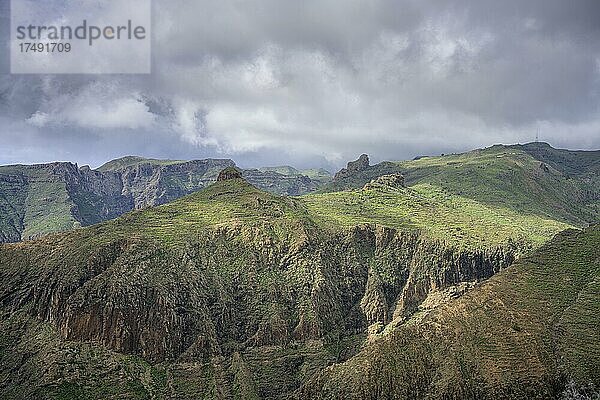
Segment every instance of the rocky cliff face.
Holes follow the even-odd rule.
[[[509,268],[471,289],[467,294],[444,302],[432,311],[421,313],[382,337],[365,345],[361,352],[347,361],[323,370],[305,383],[298,396],[303,399],[376,399],[388,398],[461,399],[594,399],[598,397],[600,385],[600,343],[597,339],[600,319],[600,286],[597,280],[600,269],[599,259],[600,229],[596,226],[583,231],[570,230],[563,232],[530,256],[522,258]]]
[[[214,182],[219,172],[226,168],[236,166],[232,160],[207,159],[164,165],[148,163],[142,163],[126,167],[116,172],[120,175],[122,181],[124,194],[132,197],[137,209],[163,204],[203,188]]]
[[[27,182],[26,178],[21,175],[15,174],[0,174],[0,192],[4,194],[0,198],[0,243],[7,242],[14,242],[20,240],[22,232],[24,228],[25,207]]]
[[[364,171],[369,168],[370,164],[369,158],[367,154],[363,154],[355,161],[348,162],[347,167],[341,170],[334,175],[334,180],[339,180],[350,176],[358,172]]]
[[[365,190],[381,188],[388,189],[401,189],[405,187],[405,179],[403,175],[399,173],[394,173],[396,174],[384,175],[379,177],[366,184],[363,189]]]
[[[317,190],[321,185],[320,180],[315,180],[303,175],[285,175],[272,171],[262,171],[255,169],[243,170],[243,177],[249,182],[260,189],[274,193],[295,196],[306,194]]]
[[[309,225],[298,225],[291,236],[276,235],[266,226],[231,226],[209,229],[182,247],[174,247],[147,240],[122,238],[109,241],[100,240],[95,234],[73,232],[65,237],[0,247],[1,280],[0,301],[2,312],[11,315],[23,312],[54,327],[61,340],[100,343],[115,352],[139,356],[152,363],[166,361],[175,365],[214,363],[239,372],[231,375],[224,372],[217,384],[232,393],[239,385],[252,387],[263,398],[286,397],[308,377],[332,362],[343,360],[356,352],[347,344],[369,333],[378,333],[396,317],[409,315],[429,293],[451,287],[460,282],[485,279],[511,263],[518,249],[500,248],[466,251],[430,240],[420,234],[367,225],[336,232],[322,232]],[[288,377],[279,390],[272,385],[284,376]]]

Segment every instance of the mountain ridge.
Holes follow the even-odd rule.
[[[198,190],[214,182],[221,170],[236,164],[230,159],[212,159],[185,161],[155,160],[138,157],[126,157],[109,162],[97,170],[71,163],[61,162],[47,164],[0,166],[0,243],[31,239],[44,234],[86,226],[117,217],[128,211],[163,204]],[[242,170],[245,178],[265,190],[286,194],[301,194],[315,190],[318,184],[306,176],[286,176],[273,172],[263,172],[256,170]]]
[[[366,154],[337,173],[333,179],[327,171],[315,170],[300,171],[290,166],[242,170],[243,176],[249,181],[262,189],[275,193],[290,195],[300,195],[313,192],[336,192],[342,190],[359,189],[377,177],[397,173],[403,174],[407,186],[432,185],[445,191],[450,195],[460,195],[490,206],[503,206],[508,204],[514,211],[557,220],[582,227],[600,217],[600,151],[575,151],[555,149],[544,143],[531,143],[524,145],[498,145],[461,154],[448,155],[441,157],[423,157],[410,161],[395,162],[387,161],[371,166]],[[47,233],[67,230],[96,223],[117,217],[127,211],[166,203],[211,184],[222,169],[236,164],[230,159],[182,160],[159,160],[133,156],[127,156],[108,162],[96,170],[67,163],[4,166],[0,167],[0,243],[31,239]]]
[[[513,242],[458,246],[414,229],[395,229],[373,223],[348,226],[330,225],[315,219],[304,199],[278,196],[260,190],[234,175],[200,191],[161,206],[134,211],[107,222],[22,243],[0,245],[0,312],[2,316],[0,343],[1,364],[9,367],[0,371],[11,385],[0,388],[3,397],[78,397],[106,398],[114,390],[131,395],[153,393],[159,397],[192,398],[210,395],[211,387],[219,387],[226,397],[234,394],[240,382],[251,388],[262,398],[288,398],[306,378],[334,362],[351,358],[370,331],[378,332],[395,318],[409,317],[429,292],[489,278],[529,249],[525,243]],[[102,372],[110,387],[93,379],[108,364],[121,373]],[[73,365],[77,372],[68,376],[61,365]],[[31,354],[28,349],[32,344],[40,350]],[[205,375],[205,383],[193,383]],[[159,376],[169,376],[169,385]]]
[[[408,186],[431,184],[442,188],[450,193],[466,196],[489,205],[508,204],[516,211],[552,218],[582,226],[600,220],[600,151],[574,151],[554,149],[547,144],[532,143],[525,145],[497,145],[464,153],[439,156],[424,156],[411,161],[385,162],[370,166],[367,158],[356,164],[352,162],[335,177],[332,183],[323,187],[320,191],[329,192],[360,188],[378,176],[395,173],[402,173]]]

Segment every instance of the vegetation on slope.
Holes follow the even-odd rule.
[[[600,197],[600,185],[569,175],[533,157],[518,146],[494,146],[487,149],[475,151],[463,154],[440,157],[427,157],[416,160],[398,163],[409,185],[426,182],[443,188],[454,193],[491,205],[500,205],[511,208],[517,212],[553,218],[581,225],[599,220],[597,202]],[[583,152],[581,157],[597,162],[600,157],[599,152]],[[572,167],[578,169],[584,167],[574,163]],[[560,154],[565,151],[556,151]]]
[[[369,346],[347,362],[327,369],[318,377],[308,382],[303,389],[302,398],[359,399],[415,398],[508,399],[556,398],[570,384],[570,390],[585,392],[600,385],[600,226],[594,226],[584,231],[566,231],[531,255],[521,260],[456,300],[448,302],[426,315],[416,315],[408,322]]]
[[[49,170],[27,166],[14,166],[0,167],[0,208],[2,212],[0,216],[0,238],[0,242],[34,238],[47,233],[72,229],[78,226],[78,222],[72,212],[76,205],[72,198],[67,195],[66,182],[53,180],[53,170],[58,166],[54,163]]]
[[[556,219],[580,226],[600,220],[600,183],[599,178],[600,152],[559,150],[542,143],[533,143],[527,145],[503,146],[499,145],[462,154],[455,154],[438,157],[422,157],[415,160],[398,162],[385,162],[371,166],[367,164],[349,173],[338,174],[332,183],[326,186],[322,191],[334,191],[360,188],[377,176],[399,172],[405,176],[407,185],[428,184],[438,187],[450,193],[466,197],[486,205],[508,207],[519,213],[535,215],[545,218]]]
[[[146,159],[138,157],[126,157],[108,163],[96,171],[68,163],[61,163],[27,166],[20,165],[0,167],[0,242],[13,242],[30,239],[49,233],[69,230],[79,226],[87,226],[114,218],[128,211],[166,203],[199,190],[213,183],[222,168],[236,165],[230,160],[206,160],[184,161]],[[275,172],[263,172],[256,170],[244,170],[244,177],[257,186],[270,192],[292,195],[302,194],[314,191],[319,183],[303,175],[286,176]]]
[[[428,233],[431,237],[461,245],[472,246],[505,243],[509,240],[540,244],[558,232],[569,227],[570,225],[534,215],[521,214],[511,209],[497,205],[486,205],[429,184],[420,184],[407,188],[379,188],[337,192],[303,196],[302,200],[313,217],[324,224],[347,226],[369,223],[375,223],[399,229],[417,229]]]
[[[341,211],[357,215],[362,208],[323,211],[314,205],[317,198],[292,199],[262,192],[241,179],[230,179],[168,204],[127,214],[115,220],[63,234],[52,235],[30,242],[0,246],[0,310],[2,317],[0,351],[2,381],[0,391],[2,397],[69,398],[102,398],[117,390],[136,398],[162,398],[235,397],[286,398],[304,382],[331,363],[342,361],[356,353],[368,331],[378,332],[394,319],[408,317],[430,292],[485,279],[512,263],[516,255],[537,244],[528,238],[556,232],[562,225],[549,221],[537,221],[548,230],[523,222],[523,227],[463,244],[426,232],[443,208],[448,225],[464,227],[466,236],[474,236],[479,228],[462,220],[453,202],[432,198],[423,200],[438,207],[435,213],[425,213],[426,206],[409,205],[422,197],[410,191],[386,192],[345,193],[360,196],[381,196],[398,215],[404,207],[424,212],[407,231],[391,211],[389,220],[376,215],[362,221],[370,224],[357,226],[328,220],[328,212],[339,220]],[[490,208],[475,208],[481,219],[491,222],[496,216]],[[532,229],[524,242],[518,241],[522,229]]]

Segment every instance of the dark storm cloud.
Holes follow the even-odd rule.
[[[154,60],[152,76],[0,76],[0,162],[70,159],[97,165],[105,159],[130,153],[169,158],[232,157],[246,165],[293,163],[303,166],[318,164],[335,169],[348,158],[368,151],[374,160],[403,158],[461,150],[493,144],[531,141],[539,128],[543,138],[556,146],[575,148],[599,148],[600,140],[600,2],[593,0],[424,1],[410,0],[204,1],[177,0],[156,2]]]

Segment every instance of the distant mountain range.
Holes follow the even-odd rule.
[[[544,143],[532,143],[527,145],[497,146],[462,154],[433,157],[421,157],[414,161],[386,162],[371,166],[366,154],[332,177],[330,173],[322,169],[300,171],[290,166],[270,167],[242,170],[246,180],[260,189],[277,194],[297,196],[315,192],[330,192],[360,188],[373,179],[386,174],[401,173],[409,186],[431,184],[450,193],[464,196],[489,205],[499,204],[508,205],[516,211],[554,218],[580,226],[599,219],[600,211],[600,151],[572,151],[555,149]],[[112,219],[129,211],[163,204],[199,190],[214,182],[220,170],[236,164],[230,159],[214,159],[187,161],[149,159],[131,156],[110,161],[96,170],[70,163],[0,166],[0,243],[32,239],[48,233],[63,231]]]
[[[20,165],[0,166],[0,242],[11,242],[38,237],[43,234],[67,230],[82,226],[86,226],[110,219],[132,210],[163,204],[201,189],[214,182],[220,170],[236,164],[231,160],[215,159],[184,161],[147,159],[139,157],[124,157],[107,163],[96,170],[70,163],[57,163],[34,165]],[[276,194],[297,195],[312,192],[329,179],[325,170],[300,172],[289,168],[258,169],[243,170],[244,177],[255,186]]]

